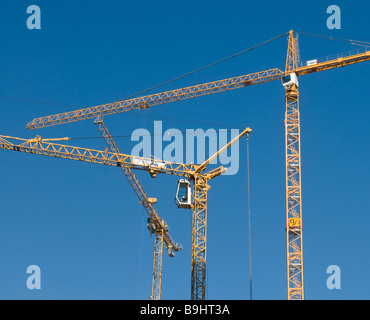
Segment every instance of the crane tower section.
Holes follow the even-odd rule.
[[[296,74],[291,71],[296,69],[298,60],[296,47],[298,42],[292,30],[289,34],[289,38],[286,68],[286,74],[282,79],[285,90],[285,100],[286,104],[285,121],[285,140],[286,197],[286,229],[287,271],[287,286],[288,300],[304,300],[303,279],[303,259],[302,236],[302,214],[301,191],[301,161],[300,138],[300,123],[299,102],[298,79]]]

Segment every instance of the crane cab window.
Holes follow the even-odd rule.
[[[191,182],[185,179],[180,179],[177,184],[177,190],[175,200],[176,205],[180,208],[190,208],[191,206]]]
[[[179,200],[182,202],[186,202],[188,198],[187,195],[187,184],[181,183],[180,183],[178,195]]]
[[[290,80],[291,82],[291,76],[290,75],[286,75],[282,77],[282,83],[284,84],[289,82]]]

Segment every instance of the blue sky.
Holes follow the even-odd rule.
[[[171,1],[86,1],[38,2],[4,0],[0,22],[0,86],[1,134],[22,137],[90,137],[99,135],[92,120],[30,131],[25,128],[26,123],[37,117],[115,101],[216,61],[293,29],[314,34],[370,41],[369,2],[336,1],[342,12],[342,29],[330,30],[326,27],[328,1],[300,1],[288,6],[280,2],[214,1],[189,1],[178,3]],[[46,157],[0,151],[1,195],[0,252],[0,299],[150,299],[154,238],[149,238],[145,223],[146,215],[119,169]],[[368,88],[370,63],[365,63],[300,77],[300,94],[302,161],[304,279],[306,299],[370,299],[369,213]],[[148,112],[123,113],[106,117],[105,122],[112,135],[130,135],[135,129],[144,128],[153,133],[153,120],[163,120],[163,129],[213,129],[251,127],[250,151],[252,228],[253,294],[254,299],[286,299],[285,195],[284,142],[284,91],[278,80],[270,83],[151,108]],[[208,200],[207,299],[249,299],[246,145],[244,138],[240,145],[240,168],[237,175],[219,177],[210,182]],[[162,299],[190,299],[191,211],[177,209],[173,201],[177,177],[159,176],[153,181],[145,171],[137,174],[148,195],[158,198],[157,211],[168,223],[174,239],[183,244],[184,250],[173,258],[164,255]],[[287,40],[281,39],[158,89],[162,91],[273,68],[284,70]],[[301,35],[300,40],[301,59],[306,60],[355,49],[352,45]],[[42,30],[28,30],[26,9],[31,3],[41,7]],[[26,286],[28,265],[38,265],[41,269],[41,290],[29,290]],[[341,269],[341,290],[328,290],[326,268],[337,264]],[[106,147],[101,139],[75,139],[70,144],[100,149]],[[135,144],[128,137],[116,140],[121,151],[129,153]]]

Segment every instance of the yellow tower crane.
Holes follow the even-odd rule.
[[[155,233],[154,246],[153,272],[152,281],[152,289],[151,300],[161,300],[162,269],[163,265],[163,246],[165,245],[169,256],[174,257],[176,252],[182,250],[182,245],[174,242],[169,232],[169,228],[165,221],[159,216],[153,205],[157,200],[154,198],[148,198],[136,176],[131,169],[131,168],[122,164],[120,165],[117,164],[122,170],[139,199],[140,203],[143,205],[149,216],[147,224],[150,234]],[[31,139],[24,139],[16,137],[6,136],[0,136],[1,148],[4,149],[27,152],[26,149],[20,148],[23,146],[31,146],[35,147],[38,143],[56,141],[68,141],[69,137],[60,138],[42,139],[39,135]],[[102,120],[97,118],[95,122],[104,139],[112,152],[119,153],[118,148],[110,135],[108,130]],[[19,146],[13,145],[13,150],[11,144],[4,139],[9,139],[23,141]],[[44,150],[55,147],[51,144]],[[45,155],[53,155],[53,153],[42,153]],[[54,156],[61,157],[61,154],[57,153]]]
[[[35,129],[84,120],[137,109],[148,109],[153,106],[230,90],[277,80],[281,80],[285,90],[285,143],[286,201],[286,221],[287,229],[286,233],[287,271],[287,296],[289,300],[298,299],[304,299],[303,270],[302,231],[301,153],[300,148],[300,126],[298,78],[300,76],[345,66],[370,60],[370,49],[366,48],[339,54],[335,57],[324,58],[319,60],[315,59],[300,63],[298,40],[297,34],[292,30],[287,33],[288,39],[288,47],[285,67],[285,71],[276,68],[235,77],[182,88],[140,97],[118,101],[102,105],[36,118],[26,125],[27,129]],[[197,293],[193,292],[192,297],[200,298]]]
[[[192,210],[192,263],[191,268],[192,272],[191,283],[191,300],[205,299],[206,265],[207,215],[207,193],[210,187],[207,182],[223,173],[227,170],[221,166],[215,169],[205,172],[208,165],[235,142],[245,135],[249,136],[251,129],[247,128],[241,133],[208,159],[202,165],[176,163],[155,159],[134,156],[118,153],[84,148],[73,146],[57,144],[49,141],[61,140],[65,141],[69,138],[55,139],[43,139],[39,136],[33,139],[25,139],[14,137],[0,135],[0,149],[16,151],[68,159],[107,165],[124,168],[143,170],[148,171],[153,178],[162,173],[180,176],[185,178],[193,182],[193,200],[189,206]],[[163,220],[158,218],[162,225],[153,227],[161,230],[158,238],[164,238],[163,235],[166,230]],[[160,245],[155,246],[155,250],[163,250],[163,242],[159,239]],[[189,190],[185,189],[187,198],[191,197]],[[22,141],[18,144],[10,142],[9,140]],[[153,265],[158,265],[155,260]],[[161,274],[157,276],[161,279]]]
[[[182,250],[182,246],[177,243],[175,244],[169,235],[168,226],[162,218],[160,218],[154,207],[156,200],[155,198],[149,198],[146,194],[138,179],[134,173],[129,167],[121,165],[121,169],[134,191],[149,216],[147,225],[151,235],[154,231],[154,252],[153,265],[152,288],[151,300],[161,300],[162,271],[163,263],[163,245],[165,245],[169,256],[174,257],[176,252]],[[94,123],[99,131],[107,146],[110,152],[120,153],[117,144],[116,144],[103,121],[103,118],[99,116],[95,119]]]

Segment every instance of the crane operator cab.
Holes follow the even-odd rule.
[[[294,83],[298,88],[298,78],[296,74],[297,73],[292,73],[282,76],[281,80],[283,85],[285,89],[286,90],[292,89],[291,88]]]
[[[184,208],[186,209],[191,208],[192,203],[191,200],[191,184],[189,180],[183,179],[179,179],[177,185],[177,190],[175,198],[175,202],[178,208]]]

